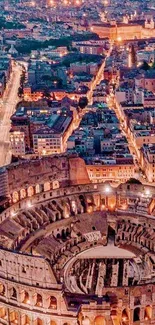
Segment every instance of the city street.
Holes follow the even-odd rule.
[[[17,66],[14,66],[12,72],[11,76],[4,94],[1,105],[0,110],[1,117],[0,122],[0,167],[9,164],[11,160],[11,155],[9,138],[10,122],[10,118],[13,113],[15,110],[16,105],[18,101],[18,90],[20,82],[21,70],[22,72],[21,67]]]
[[[137,150],[135,149],[133,141],[130,135],[127,131],[122,125],[124,125],[124,120],[121,115],[121,112],[119,108],[119,105],[116,101],[115,97],[111,96],[109,98],[108,104],[110,109],[112,109],[115,111],[116,115],[119,120],[122,132],[126,138],[128,143],[128,145],[130,152],[133,157],[134,162],[135,166],[135,169],[137,174],[136,179],[137,177],[139,181],[144,184],[149,185],[149,184],[147,181],[146,175],[145,175],[144,171],[140,173],[141,167],[141,165],[139,157],[137,153]]]
[[[97,85],[98,84],[102,81],[104,73],[105,66],[107,58],[110,57],[112,50],[112,46],[111,46],[102,64],[99,69],[93,82],[92,83],[90,91],[89,91],[87,96],[89,104],[92,105],[93,96],[93,92],[95,89]]]
[[[97,85],[98,84],[103,80],[104,76],[104,71],[107,58],[110,56],[112,50],[112,46],[111,46],[107,54],[94,79],[92,83],[91,88],[88,93],[87,96],[88,101],[88,105],[92,105],[93,103],[93,93]],[[78,128],[83,117],[86,113],[88,110],[87,106],[85,109],[83,109],[79,119],[75,124],[74,130]],[[71,134],[70,135],[68,134],[64,141],[65,143],[65,151],[67,147],[67,142],[68,138]]]

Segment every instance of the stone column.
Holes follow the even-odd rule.
[[[129,261],[127,260],[125,260],[124,263],[123,277],[123,281],[122,282],[123,286],[128,286],[128,277],[129,265]]]
[[[130,309],[130,324],[132,325],[133,323],[134,314],[134,310],[132,309]]]
[[[140,310],[140,321],[144,321],[144,315],[145,311],[144,307],[141,307]]]
[[[112,275],[111,282],[111,286],[115,286],[116,288],[118,280],[118,275],[119,263],[117,260],[116,264],[114,264],[115,262],[113,259],[112,270]]]

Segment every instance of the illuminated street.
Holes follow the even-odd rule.
[[[21,69],[18,65],[13,67],[12,75],[7,88],[4,94],[4,95],[1,106],[1,112],[2,118],[0,122],[0,153],[1,151],[0,160],[0,166],[6,165],[10,163],[11,159],[11,155],[9,138],[10,124],[10,118],[13,113],[14,113],[16,105],[18,101],[18,90],[20,81],[21,73]]]

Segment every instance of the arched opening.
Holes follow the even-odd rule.
[[[59,181],[53,181],[52,187],[54,188],[52,189],[58,189],[59,187]]]
[[[28,315],[22,315],[21,318],[21,324],[24,325],[30,325],[31,321]]]
[[[30,186],[27,191],[28,195],[28,197],[30,197],[34,195],[34,190],[32,186]]]
[[[122,312],[122,325],[128,325],[129,323],[129,314],[127,309],[124,309]]]
[[[0,295],[3,296],[5,295],[5,287],[1,282],[0,284]]]
[[[18,324],[18,312],[17,312],[13,310],[11,311],[10,311],[9,315],[9,319],[11,324]]]
[[[51,320],[50,325],[57,325],[55,321]]]
[[[13,287],[11,290],[11,299],[17,300],[17,292],[15,288]]]
[[[50,189],[50,182],[45,182],[44,185],[44,191],[49,191]]]
[[[28,292],[25,292],[24,295],[23,303],[28,304],[30,304],[30,301]]]
[[[70,214],[70,207],[68,203],[66,201],[63,205],[63,214],[64,218],[69,218]]]
[[[57,240],[58,239],[62,238],[61,237],[59,233],[56,235]]]
[[[19,201],[19,196],[18,192],[14,191],[16,192],[13,192],[13,196],[12,197],[13,203],[15,203]]]
[[[22,199],[26,198],[26,190],[25,189],[21,189],[20,192],[20,198]]]
[[[37,294],[36,299],[36,304],[35,305],[39,307],[42,307],[43,304],[42,297],[40,294]]]
[[[71,206],[73,214],[77,214],[77,204],[75,200],[74,200],[72,201],[71,202]]]
[[[134,309],[133,322],[139,321],[140,319],[140,308],[138,307]]]
[[[144,314],[144,320],[150,320],[152,317],[152,306],[148,306],[150,305],[146,306]]]
[[[70,236],[70,229],[68,227],[66,230],[66,237]]]
[[[138,296],[134,298],[134,306],[142,304],[141,303],[141,298],[142,297]]]
[[[83,206],[83,211],[84,213],[87,212],[85,199],[83,195],[80,195],[79,198],[82,208]]]
[[[62,325],[71,325],[67,322],[66,322]]]
[[[38,318],[34,321],[34,325],[43,325],[43,321],[39,318]]]
[[[79,312],[78,317],[78,324],[82,325],[80,324],[82,324],[82,321],[84,317],[82,313],[83,312]]]
[[[2,306],[0,306],[0,318],[5,319],[7,318],[7,315],[6,308]]]
[[[106,323],[105,322],[105,318],[102,316],[97,316],[94,321],[94,325],[105,325]]]
[[[86,316],[87,317],[83,318],[81,324],[84,325],[90,325],[91,324],[90,319]]]
[[[66,233],[65,229],[63,229],[61,234],[62,238],[62,240],[66,240]]]
[[[57,309],[57,299],[53,296],[51,296],[50,299],[50,304],[49,308],[52,309]]]

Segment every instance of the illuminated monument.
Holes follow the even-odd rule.
[[[0,171],[0,191],[1,199],[0,234],[0,324],[39,325],[107,325],[118,324],[122,325],[141,324],[155,324],[155,188],[129,182],[115,187],[108,183],[100,184],[91,184],[83,161],[78,158],[61,157],[50,157],[14,164]],[[79,165],[79,169],[74,168]]]

